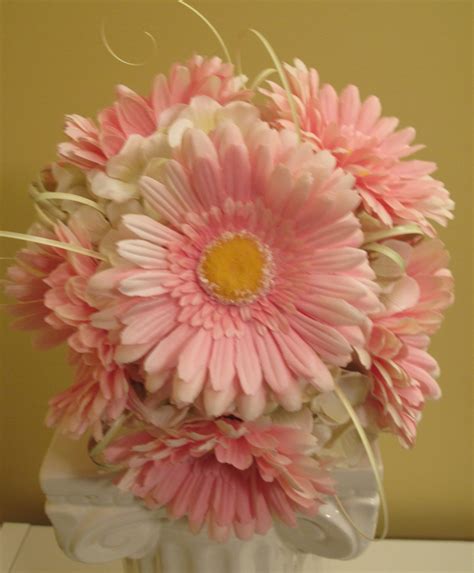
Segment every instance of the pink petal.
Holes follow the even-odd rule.
[[[124,240],[118,242],[117,245],[119,254],[124,258],[132,262],[145,269],[160,268],[166,268],[166,257],[167,251],[161,247],[147,241],[141,240]]]
[[[122,331],[121,336],[122,343],[135,345],[158,341],[166,335],[173,327],[176,323],[176,318],[178,311],[177,307],[172,303],[157,305],[154,309],[150,309],[146,315],[140,316],[132,322]]]
[[[323,359],[339,365],[346,365],[350,358],[351,349],[346,339],[334,328],[328,325],[322,323],[300,312],[291,319],[292,326],[301,336],[314,350]]]
[[[205,377],[205,369],[201,369],[200,371],[193,374],[192,378],[184,380],[178,376],[173,377],[172,386],[171,399],[178,407],[182,407],[186,405],[194,403],[204,387]]]
[[[164,74],[160,74],[156,76],[154,81],[152,94],[151,99],[154,111],[155,111],[155,118],[158,119],[162,111],[169,107],[171,102],[170,95],[167,78]]]
[[[159,343],[147,357],[144,363],[144,368],[147,373],[158,373],[162,371],[176,366],[181,350],[186,342],[196,331],[186,324],[181,324]],[[150,387],[149,391],[154,391]]]
[[[156,127],[153,113],[144,99],[125,86],[121,85],[117,87],[118,97],[118,101],[116,105],[116,109],[120,124],[125,133],[129,135],[137,133],[144,136],[150,135],[155,131]]]
[[[188,177],[182,165],[178,161],[170,160],[166,164],[164,170],[163,178],[166,185],[173,193],[175,197],[181,201],[185,210],[190,212],[202,210],[202,206],[196,194],[193,189]]]
[[[284,358],[297,376],[301,376],[318,379],[322,387],[329,389],[333,386],[333,381],[326,366],[322,362],[313,349],[295,332],[291,330],[289,334],[284,334],[280,332],[274,332],[273,336],[279,346]]]
[[[210,332],[201,327],[194,336],[192,336],[186,344],[179,358],[178,371],[179,377],[186,382],[190,382],[196,379],[204,378],[209,364],[209,359],[213,341]]]
[[[216,161],[213,161],[207,158],[197,158],[194,162],[192,168],[192,177],[196,192],[202,204],[208,207],[219,204],[224,186],[221,170]]]
[[[262,372],[259,357],[249,327],[244,326],[242,336],[235,341],[236,346],[235,365],[240,385],[245,394],[250,395],[255,395],[259,389],[262,383]]]
[[[365,319],[364,315],[352,305],[343,300],[320,296],[314,299],[316,300],[303,299],[298,302],[298,309],[305,314],[319,321],[324,322],[333,326],[342,325],[359,325],[363,323]]]
[[[214,390],[208,383],[204,391],[204,408],[208,416],[217,417],[222,415],[229,411],[233,405],[234,401],[237,397],[237,389],[235,383],[228,385],[225,389],[218,391]]]
[[[265,390],[261,387],[260,387],[255,394],[251,395],[242,394],[237,397],[236,401],[240,415],[246,420],[254,420],[260,417],[264,411],[267,403]]]
[[[321,110],[325,121],[328,124],[338,121],[338,98],[337,94],[332,86],[328,84],[326,84],[321,87],[320,94],[319,93]]]
[[[168,270],[145,270],[141,271],[136,271],[135,273],[121,281],[119,291],[128,296],[140,296],[145,297],[161,295],[168,292],[168,288],[162,286],[163,282],[173,277]]]
[[[209,367],[210,377],[211,384],[216,391],[224,389],[231,385],[235,374],[234,356],[235,348],[234,338],[227,337],[223,337],[214,341]]]
[[[362,104],[357,122],[356,127],[359,131],[368,133],[372,128],[379,117],[381,112],[381,107],[380,100],[375,96],[369,96]]]
[[[420,295],[420,289],[416,280],[408,276],[405,276],[399,279],[389,294],[387,300],[385,301],[387,312],[395,313],[402,312],[407,309],[413,307],[418,303]]]
[[[318,272],[326,273],[331,272],[346,271],[354,267],[362,266],[366,262],[367,258],[365,251],[358,249],[346,247],[332,250],[328,249],[315,253],[315,257],[317,257],[317,266]]]
[[[145,215],[133,214],[128,214],[123,216],[122,220],[125,226],[141,238],[159,246],[166,246],[182,237],[177,232]],[[150,179],[150,183],[155,180]]]
[[[183,207],[182,204],[164,184],[153,179],[147,176],[142,176],[139,182],[142,193],[145,199],[155,211],[164,217],[173,224],[178,225],[183,221],[186,211]]]
[[[271,387],[274,391],[278,392],[284,390],[291,382],[291,375],[278,349],[269,332],[262,335],[252,332],[253,338],[260,360],[265,380]]]
[[[341,124],[352,125],[355,123],[359,113],[360,107],[360,100],[359,91],[357,87],[353,85],[348,85],[341,93],[339,97],[339,120]]]
[[[250,467],[253,462],[253,457],[245,440],[239,439],[230,439],[223,443],[217,445],[214,450],[216,458],[220,463],[228,463],[240,470],[244,470]]]

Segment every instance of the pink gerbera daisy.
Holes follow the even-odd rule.
[[[373,326],[368,348],[371,358],[372,389],[370,402],[375,409],[378,426],[388,429],[398,435],[403,444],[412,446],[416,437],[416,428],[426,398],[440,398],[441,392],[435,379],[439,374],[438,364],[427,352],[429,341],[428,335],[436,331],[442,321],[442,313],[453,301],[453,278],[447,267],[448,255],[440,240],[425,240],[415,246],[399,241],[386,241],[387,245],[401,255],[406,264],[406,274],[393,282],[383,297],[385,310],[372,316]],[[387,274],[396,267],[392,264],[379,262],[374,264],[375,270]]]
[[[8,268],[5,289],[6,294],[15,298],[17,302],[10,306],[10,312],[17,317],[12,326],[19,329],[39,331],[35,337],[35,344],[42,349],[48,348],[66,340],[74,331],[74,327],[87,319],[95,310],[86,303],[84,291],[87,282],[97,269],[97,261],[86,256],[73,254],[63,249],[33,244],[19,251],[16,264]],[[30,234],[84,248],[90,248],[91,244],[84,234],[80,232],[75,233],[62,223],[58,223],[54,232],[47,231],[39,225],[32,228]]]
[[[247,100],[252,93],[242,88],[246,79],[242,76],[234,76],[232,64],[222,62],[218,57],[206,58],[195,55],[184,65],[174,63],[168,77],[160,73],[155,79],[151,96],[144,98],[125,86],[120,85],[117,89],[117,100],[112,107],[104,109],[99,115],[99,127],[91,120],[78,115],[70,115],[66,117],[65,133],[72,141],[60,144],[58,149],[59,155],[65,161],[86,169],[104,169],[109,158],[118,154],[131,134],[147,136],[166,126],[173,114],[177,112],[183,104],[187,104],[197,95],[209,96],[219,103],[223,104],[236,99]]]
[[[353,177],[334,167],[334,160],[327,151],[315,155],[309,144],[299,145],[293,133],[276,131],[255,117],[255,109],[247,104],[233,104],[232,113],[242,121],[225,119],[209,135],[193,127],[186,131],[171,160],[165,163],[160,181],[143,176],[141,182],[143,197],[159,216],[125,215],[122,222],[137,238],[118,242],[118,252],[130,265],[95,276],[93,283],[116,284],[120,293],[117,317],[124,326],[118,358],[143,356],[148,388],[152,393],[171,380],[172,399],[181,404],[191,403],[202,393],[207,414],[219,415],[234,403],[247,420],[262,413],[268,391],[288,410],[300,408],[302,387],[308,382],[321,391],[332,389],[333,380],[326,364],[344,366],[350,361],[353,346],[363,346],[370,326],[366,316],[379,306],[365,251],[359,248],[363,239],[358,220],[353,213],[359,200],[352,188]]]
[[[417,425],[421,418],[422,409],[427,398],[438,399],[442,394],[435,379],[439,374],[439,369],[435,359],[428,354],[429,337],[421,335],[414,336],[398,335],[382,327],[375,325],[372,332],[369,348],[372,358],[371,374],[372,378],[372,388],[368,403],[372,407],[376,417],[376,423],[382,429],[387,429],[399,437],[401,443],[406,446],[413,446],[416,438]]]
[[[122,437],[106,449],[107,462],[124,465],[127,469],[118,482],[120,488],[131,491],[151,508],[166,507],[170,516],[175,519],[186,516],[192,531],[197,534],[206,523],[209,536],[217,541],[225,541],[233,530],[240,539],[248,539],[255,533],[264,534],[271,528],[273,516],[290,526],[295,526],[297,511],[307,515],[316,514],[326,494],[334,494],[333,483],[325,469],[310,454],[317,440],[308,432],[298,428],[262,422],[245,422],[232,418],[222,418],[214,421],[206,420],[191,421],[166,431],[155,430],[145,431]]]
[[[97,309],[92,306],[87,299],[86,288],[88,282],[98,269],[99,263],[97,259],[84,255],[62,250],[63,261],[49,275],[44,277],[43,281],[49,287],[44,294],[44,304],[51,312],[47,320],[54,328],[70,327],[74,329],[85,322],[89,322],[90,317]],[[88,236],[87,230],[81,229],[76,225],[72,228],[62,223],[57,223],[56,230],[57,240],[91,250],[93,246]]]
[[[114,359],[115,345],[111,344],[108,332],[85,324],[69,338],[71,349],[71,364],[76,368],[74,384],[50,400],[46,422],[48,426],[57,426],[62,433],[74,438],[78,438],[90,428],[95,439],[100,440],[103,436],[103,424],[109,424],[119,417],[125,409],[128,397],[129,381],[126,370],[122,365],[116,363]]]
[[[416,160],[402,161],[408,156],[419,150],[423,146],[411,144],[415,136],[415,131],[412,127],[397,131],[398,119],[391,117],[381,117],[381,106],[377,97],[371,96],[361,103],[358,88],[350,84],[339,95],[329,83],[319,87],[319,78],[316,70],[308,68],[297,59],[294,67],[286,64],[285,68],[297,109],[297,113],[303,134],[318,149],[328,149],[336,157],[338,165],[355,176],[363,207],[387,226],[403,223],[417,223],[431,236],[434,232],[429,220],[445,225],[452,216],[453,203],[442,183],[429,176],[436,168],[436,163]],[[286,91],[280,86],[270,81],[270,90],[261,90],[271,99],[267,109],[268,119],[284,127],[295,129]]]
[[[63,432],[76,438],[91,426],[96,437],[101,437],[101,422],[110,422],[122,413],[126,404],[128,385],[124,367],[114,361],[115,345],[110,342],[111,333],[94,327],[90,323],[90,317],[98,310],[86,296],[86,286],[89,280],[96,272],[99,264],[97,260],[88,256],[53,247],[33,245],[20,251],[17,257],[17,264],[7,270],[6,293],[16,298],[17,302],[11,305],[11,312],[17,317],[12,326],[20,329],[37,330],[36,344],[42,348],[47,348],[66,341],[71,349],[71,360],[76,368],[76,379],[75,384],[51,400],[47,422],[49,426],[58,425]],[[87,230],[70,221],[70,226],[58,222],[53,233],[38,227],[32,229],[35,235],[60,241],[66,244],[87,249],[93,249]]]

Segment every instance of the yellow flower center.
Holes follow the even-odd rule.
[[[255,236],[246,232],[231,233],[226,232],[207,246],[202,255],[198,269],[198,276],[202,285],[209,294],[227,304],[239,304],[253,301],[270,287],[272,276],[272,258],[269,249]]]

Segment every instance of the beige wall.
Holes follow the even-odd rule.
[[[444,327],[434,340],[432,350],[442,367],[443,400],[428,405],[415,451],[404,451],[392,437],[382,439],[392,537],[449,538],[472,538],[472,411],[471,337],[472,302],[470,233],[472,225],[470,174],[471,155],[470,124],[472,112],[470,97],[470,2],[337,2],[198,2],[194,3],[213,20],[234,49],[241,31],[253,26],[266,34],[283,60],[297,56],[318,68],[323,78],[340,88],[347,82],[357,83],[365,96],[374,93],[381,97],[386,114],[401,116],[403,125],[415,125],[419,140],[428,146],[419,156],[439,162],[439,173],[457,202],[456,221],[442,235],[453,255],[452,267],[457,280],[457,304],[449,311]],[[172,60],[185,58],[194,51],[209,54],[219,49],[206,27],[185,9],[172,2],[23,1],[4,1],[3,130],[3,179],[1,189],[1,228],[26,230],[32,213],[25,190],[38,169],[54,157],[56,143],[60,141],[63,114],[72,112],[89,115],[112,100],[112,87],[120,82],[144,93],[156,71],[167,69]],[[41,354],[32,352],[28,335],[7,331],[7,320],[1,317],[1,435],[0,520],[44,523],[43,500],[37,481],[39,465],[52,434],[42,425],[47,399],[69,383],[70,375],[61,350]],[[125,58],[138,61],[147,57],[149,45],[140,32],[144,28],[156,34],[159,53],[143,67],[128,67],[113,60],[102,47],[98,29],[105,16],[111,45]],[[252,78],[256,71],[271,64],[254,37],[243,42],[243,68]],[[2,243],[3,256],[10,255],[18,245]]]

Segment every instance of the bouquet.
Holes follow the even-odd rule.
[[[298,514],[315,515],[326,498],[335,494],[333,468],[356,463],[366,452],[373,463],[371,444],[381,430],[394,434],[404,446],[413,447],[425,400],[439,398],[438,366],[427,350],[453,297],[453,279],[448,267],[448,254],[432,223],[446,225],[454,206],[444,185],[432,176],[437,165],[410,157],[423,146],[414,144],[414,128],[398,129],[398,119],[383,116],[377,96],[361,100],[359,90],[351,84],[339,93],[329,84],[320,85],[318,73],[299,60],[282,65],[269,47],[275,65],[251,83],[228,62],[196,55],[154,78],[150,94],[142,96],[122,85],[117,87],[116,100],[93,120],[77,115],[66,116],[65,141],[58,146],[58,159],[46,167],[29,190],[38,216],[27,234],[3,231],[2,236],[28,241],[6,273],[5,290],[14,300],[10,306],[15,328],[34,331],[34,345],[41,350],[66,343],[75,383],[51,400],[46,423],[74,439],[90,432],[95,442],[90,454],[104,467],[118,471],[117,486],[141,498],[150,509],[166,508],[171,518],[186,518],[193,533],[206,527],[210,537],[222,541],[233,533],[242,539],[267,532],[276,518],[293,527]]]

